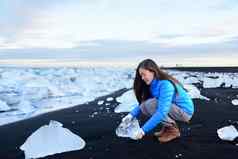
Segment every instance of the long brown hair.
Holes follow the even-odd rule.
[[[178,80],[173,77],[160,69],[156,63],[152,60],[150,59],[146,59],[139,63],[139,64],[137,67],[133,87],[135,95],[140,105],[143,101],[144,101],[151,97],[150,90],[150,86],[145,83],[142,79],[139,73],[139,70],[140,68],[148,70],[154,73],[154,78],[160,80],[168,80],[172,82],[172,83],[175,87],[176,92],[177,92],[177,88],[176,88],[175,84],[181,84]]]

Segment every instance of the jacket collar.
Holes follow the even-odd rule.
[[[151,89],[152,89],[156,87],[159,81],[160,80],[154,79],[151,81],[150,88]]]

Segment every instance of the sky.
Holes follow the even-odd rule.
[[[204,65],[208,64],[219,65],[237,65],[234,59],[238,57],[238,0],[211,0],[213,1],[201,0],[194,1],[188,0],[80,0],[43,0],[39,1],[27,0],[0,0],[0,60],[23,59],[57,59],[61,60],[70,59],[101,61],[120,61],[137,62],[146,58],[151,58],[156,60],[163,64],[191,64]]]

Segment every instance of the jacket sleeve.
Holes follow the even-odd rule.
[[[145,133],[146,133],[155,128],[161,121],[162,120],[166,117],[171,107],[172,101],[173,96],[175,89],[173,85],[170,81],[167,80],[161,81],[162,82],[159,89],[160,90],[156,89],[151,91],[159,91],[159,93],[157,97],[155,98],[158,100],[158,104],[156,112],[152,115],[150,119],[144,124],[142,128]]]
[[[137,104],[135,107],[130,113],[132,116],[137,118],[141,113],[141,110],[139,105]]]

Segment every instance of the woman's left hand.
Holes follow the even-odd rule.
[[[143,129],[140,128],[138,132],[137,130],[137,132],[133,138],[135,140],[137,140],[142,139],[145,134],[143,130]]]

